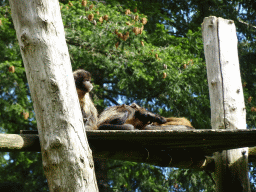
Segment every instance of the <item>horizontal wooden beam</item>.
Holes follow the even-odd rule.
[[[202,151],[206,155],[212,155],[213,152],[220,151],[227,149],[232,149],[244,147],[251,147],[256,146],[256,130],[221,130],[203,129],[201,130],[175,129],[175,126],[172,126],[172,130],[165,130],[137,131],[87,131],[87,136],[90,144],[97,145],[99,142],[104,145],[112,144],[122,146],[127,144],[139,146],[145,146],[149,149],[151,148],[155,149],[176,150],[198,150]]]
[[[199,149],[205,153],[205,155],[210,155],[214,152],[223,150],[244,147],[251,147],[256,146],[256,130],[216,130],[206,129],[199,130],[175,129],[176,126],[171,126],[172,130],[129,131],[87,131],[87,136],[89,140],[90,144],[96,145],[99,144],[104,146],[107,145],[123,146],[129,144],[132,146],[141,146],[156,149],[174,150],[183,149],[181,150]],[[33,131],[29,131],[30,134],[0,134],[0,151],[11,151],[15,150],[32,151],[39,151],[40,149],[38,137],[30,133],[36,133]]]
[[[210,157],[213,152],[234,148],[247,147],[256,146],[256,130],[190,130],[179,128],[172,126],[172,130],[136,131],[87,131],[87,135],[90,146],[93,152],[94,157],[110,159],[114,159],[130,161],[147,163],[159,166],[168,167],[189,168],[212,171],[214,170],[214,160]],[[29,134],[0,134],[0,151],[40,151],[39,136],[30,131]],[[256,161],[256,150],[254,147],[249,149],[249,161]]]
[[[36,134],[0,134],[0,151],[4,152],[21,151],[32,151],[39,152],[41,151],[40,147],[39,136]]]

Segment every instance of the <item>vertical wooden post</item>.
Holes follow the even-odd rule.
[[[210,95],[211,109],[211,121],[212,129],[246,129],[246,115],[243,92],[241,81],[237,49],[237,42],[236,31],[234,23],[232,20],[227,20],[212,16],[204,19],[202,26],[202,30],[204,43],[204,47],[207,69],[208,83]],[[215,171],[216,191],[221,192],[246,192],[250,191],[248,172],[248,148],[242,148],[238,149],[230,150],[215,153]]]
[[[13,21],[20,47],[21,54],[23,59],[37,121],[37,126],[39,134],[44,172],[48,182],[50,192],[93,192],[98,191],[94,170],[94,166],[91,149],[88,144],[80,107],[74,81],[68,50],[66,43],[63,23],[61,17],[60,8],[58,0],[9,0]]]

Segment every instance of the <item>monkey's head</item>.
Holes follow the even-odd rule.
[[[135,123],[139,124],[135,126],[137,127],[138,129],[140,125],[143,129],[144,127],[144,126],[150,123],[155,122],[159,123],[160,124],[166,123],[166,119],[157,114],[155,114],[151,112],[146,110],[145,108],[141,107],[135,103],[133,103],[129,106],[132,107],[135,111],[135,119],[139,120]]]
[[[91,83],[91,76],[90,72],[86,71],[82,69],[79,69],[73,72],[76,88],[81,91],[85,93],[86,93],[90,92],[93,88],[93,85]]]

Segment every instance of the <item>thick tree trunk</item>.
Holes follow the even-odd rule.
[[[214,17],[209,17],[204,19],[203,28],[203,34],[205,55],[207,67],[207,73],[210,96],[211,108],[211,123],[213,129],[246,129],[246,115],[243,92],[241,81],[237,49],[237,41],[235,25],[233,21]],[[248,148],[239,148],[215,153],[215,171],[216,191],[221,192],[227,192],[231,191],[242,192],[246,192],[250,191],[250,188],[248,174]]]
[[[10,0],[13,21],[19,43],[22,56],[30,89],[36,115],[43,162],[43,167],[47,178],[50,191],[69,191],[73,192],[77,191],[98,191],[94,170],[94,165],[90,148],[89,148],[85,132],[80,108],[73,78],[69,55],[65,39],[63,23],[61,17],[59,4],[57,0]]]

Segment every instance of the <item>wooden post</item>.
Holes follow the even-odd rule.
[[[38,129],[41,147],[43,166],[50,191],[67,192],[89,191],[91,192],[98,191],[94,170],[94,165],[91,151],[88,144],[81,113],[70,62],[68,50],[65,39],[64,29],[61,17],[59,2],[55,0],[9,0],[10,4],[12,17],[24,64],[36,115]]]
[[[237,49],[237,42],[236,31],[234,23],[232,20],[227,20],[211,16],[204,19],[202,26],[202,31],[203,35],[205,56],[207,68],[208,83],[210,95],[211,109],[211,119],[212,129],[246,129],[246,115],[243,92],[241,81]],[[215,153],[215,171],[216,191],[221,192],[246,192],[250,191],[248,172],[248,148],[238,148],[240,149],[229,150]]]

